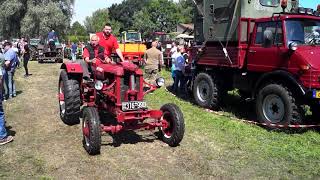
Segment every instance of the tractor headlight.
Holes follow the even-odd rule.
[[[161,77],[157,79],[156,80],[156,85],[159,87],[161,87],[165,85],[165,79]]]
[[[289,45],[289,49],[293,51],[296,51],[298,48],[298,44],[295,42],[291,42]]]
[[[102,90],[103,86],[103,82],[99,80],[98,79],[95,83],[95,89],[98,90]]]

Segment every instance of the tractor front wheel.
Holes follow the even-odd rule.
[[[82,130],[83,132],[83,145],[86,151],[91,155],[95,155],[100,153],[101,145],[101,125],[99,117],[99,115],[96,108],[92,107],[88,107],[84,109],[83,114]]]
[[[183,138],[185,130],[185,126],[184,119],[183,115],[179,107],[174,104],[166,104],[161,107],[161,111],[163,112],[162,122],[163,126],[161,127],[160,128],[160,138],[171,147],[175,147],[179,145]]]
[[[80,122],[79,117],[80,119],[80,107],[81,103],[80,98],[80,89],[79,82],[75,79],[74,79],[67,74],[66,70],[63,69],[60,74],[59,83],[59,100],[60,112],[60,116],[63,122],[68,125],[74,125],[79,123]]]

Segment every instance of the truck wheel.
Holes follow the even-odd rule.
[[[179,107],[174,104],[166,104],[161,107],[161,111],[163,112],[163,117],[162,122],[165,126],[160,128],[160,138],[171,147],[175,147],[179,145],[183,138],[185,129],[184,118],[182,113]]]
[[[95,155],[100,153],[101,145],[101,128],[100,124],[99,115],[96,108],[92,107],[88,107],[84,109],[83,114],[82,128],[83,134],[83,145],[86,151],[91,155]]]
[[[287,125],[297,125],[302,123],[304,114],[301,106],[293,95],[293,93],[287,88],[281,85],[277,84],[269,84],[262,88],[259,92],[257,98],[256,104],[256,108],[258,120],[262,123],[270,124]]]
[[[210,108],[217,109],[219,106],[222,94],[222,88],[220,87],[215,79],[209,75],[205,73],[201,73],[196,76],[194,83],[193,90],[193,92],[194,98],[197,104],[202,107],[206,108]]]
[[[80,89],[79,82],[75,79],[70,78],[67,73],[66,70],[63,69],[60,74],[59,83],[59,98],[60,112],[60,116],[63,122],[68,125],[74,125],[79,123],[80,113],[80,103],[81,105],[80,98]]]

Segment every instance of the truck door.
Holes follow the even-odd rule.
[[[279,21],[273,21],[271,22],[257,22],[254,32],[254,36],[251,40],[251,45],[248,50],[247,63],[247,67],[248,71],[261,72],[268,72],[277,69],[284,66],[286,62],[284,62],[282,57],[282,53],[285,48],[284,45],[283,36],[282,23]],[[265,38],[265,34],[271,34],[271,39]]]

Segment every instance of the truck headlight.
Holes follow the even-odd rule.
[[[159,87],[161,87],[165,85],[165,79],[161,77],[157,79],[156,80],[156,85]]]
[[[99,80],[98,79],[95,83],[95,89],[98,90],[102,90],[103,86],[103,82]]]

